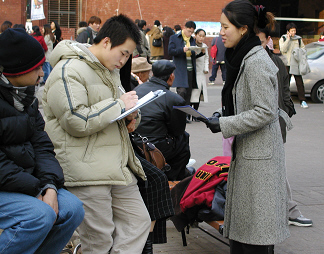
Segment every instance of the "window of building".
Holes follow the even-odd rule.
[[[61,27],[72,28],[76,28],[78,27],[79,17],[79,1],[77,0],[48,0],[48,22],[57,21]]]

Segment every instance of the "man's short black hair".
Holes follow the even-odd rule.
[[[107,37],[110,38],[111,46],[112,48],[120,45],[124,43],[128,38],[134,41],[136,45],[137,44],[140,44],[141,37],[140,32],[138,27],[131,19],[126,16],[122,14],[119,14],[121,15],[111,17],[111,18],[107,20],[99,31],[97,36],[96,36],[94,40],[94,44],[98,44],[103,39]]]
[[[178,24],[179,25],[175,25],[174,28],[175,31],[180,31],[181,30],[181,26]]]
[[[146,21],[144,20],[140,20],[138,23],[138,27],[141,29],[143,29],[144,26],[146,26]]]
[[[80,21],[79,24],[80,29],[82,27],[87,27],[88,25],[86,21]]]
[[[159,20],[155,20],[154,25],[158,26],[162,25],[161,24]]]
[[[286,27],[287,32],[288,31],[293,28],[297,29],[297,27],[295,23],[291,22],[292,23],[288,23]]]
[[[194,21],[187,21],[185,25],[185,27],[189,28],[193,28],[196,29],[196,25]]]

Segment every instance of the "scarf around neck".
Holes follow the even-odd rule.
[[[242,61],[246,54],[254,47],[261,44],[259,37],[254,34],[250,34],[243,37],[239,42],[235,48],[227,48],[225,52],[226,77],[225,85],[222,90],[222,110],[223,116],[227,116],[234,115],[234,107],[232,91],[239,72]]]
[[[20,87],[16,87],[11,84],[4,75],[1,75],[0,82],[0,96],[12,106],[16,108],[19,111],[24,111],[24,108],[31,105],[34,101],[36,99],[34,95],[35,93],[35,86]]]
[[[182,32],[182,36],[184,40],[186,43],[186,47],[190,47],[190,40],[191,36],[189,37],[186,36],[182,30],[181,34]],[[191,57],[191,50],[188,50],[186,53],[187,58],[188,57]]]

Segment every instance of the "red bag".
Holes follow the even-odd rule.
[[[215,41],[215,45],[213,45],[211,49],[210,54],[213,59],[216,59],[217,52],[217,48],[216,43]]]

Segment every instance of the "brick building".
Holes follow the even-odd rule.
[[[218,22],[221,14],[222,8],[231,0],[166,0],[162,1],[146,0],[42,0],[46,19],[31,22],[35,25],[43,26],[45,24],[55,20],[59,23],[62,29],[62,37],[65,39],[74,39],[79,20],[87,21],[93,15],[99,16],[103,22],[108,18],[114,15],[122,13],[127,15],[133,19],[143,19],[147,21],[148,27],[151,27],[156,19],[160,20],[163,26],[168,26],[172,27],[176,24],[184,25],[187,20],[201,21]],[[263,4],[278,17],[293,17],[324,18],[324,0],[249,0],[254,4]],[[0,0],[0,25],[6,20],[10,20],[14,24],[18,23],[25,24],[27,17],[27,5],[33,4],[35,0]],[[319,34],[320,29],[324,29],[324,23],[310,22],[299,22],[298,26],[300,35],[312,35]],[[280,36],[284,31],[282,31],[287,22],[280,22],[276,36]],[[206,38],[206,44],[209,45],[212,38]]]

